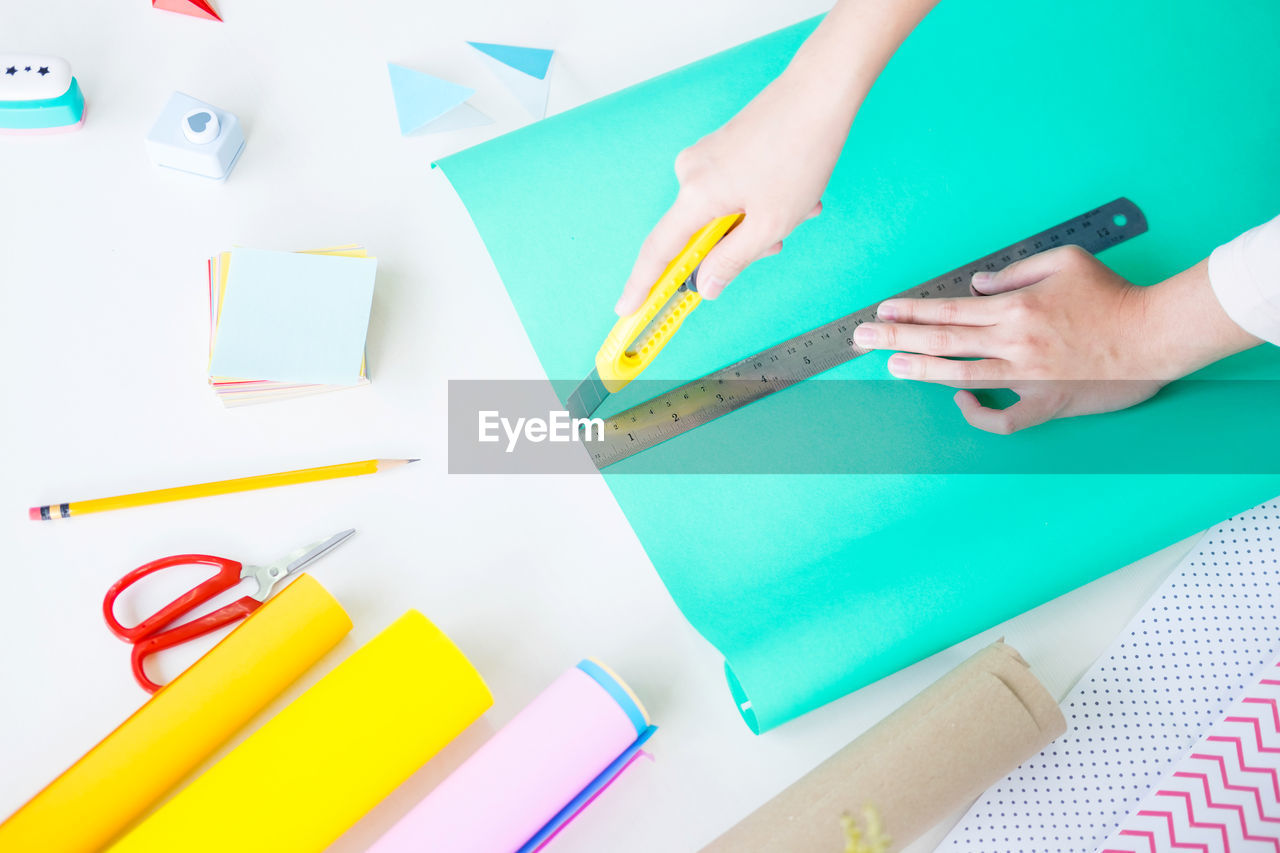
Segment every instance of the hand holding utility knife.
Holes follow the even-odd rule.
[[[580,383],[567,400],[566,406],[572,418],[591,416],[611,394],[621,390],[646,368],[675,334],[684,320],[703,300],[696,288],[696,273],[699,265],[714,246],[745,217],[738,213],[715,219],[694,234],[683,250],[670,262],[651,289],[644,303],[636,312],[617,321],[595,358],[595,369]]]

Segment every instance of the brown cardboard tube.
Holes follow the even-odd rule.
[[[980,651],[707,846],[702,853],[845,853],[848,837],[844,826],[850,819],[865,832],[868,812],[877,819],[889,841],[873,850],[897,851],[968,803],[1066,730],[1066,722],[1057,704],[1015,649],[1000,641]]]

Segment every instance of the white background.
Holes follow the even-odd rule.
[[[682,620],[600,478],[450,478],[445,463],[446,381],[452,378],[537,378],[537,361],[466,213],[430,160],[518,126],[529,120],[463,40],[555,47],[550,109],[557,112],[821,11],[821,0],[650,0],[642,4],[497,0],[449,4],[415,0],[215,0],[227,23],[218,24],[152,10],[146,1],[0,0],[0,49],[60,54],[70,60],[89,101],[87,126],[73,135],[0,139],[0,348],[6,372],[0,424],[0,816],[14,809],[135,709],[145,697],[129,676],[127,648],[103,626],[99,606],[106,587],[129,568],[164,554],[201,551],[259,562],[348,526],[361,532],[313,572],[346,606],[357,627],[341,646],[254,722],[259,723],[410,606],[421,609],[457,641],[488,680],[497,699],[490,713],[333,847],[358,852],[538,691],[582,656],[598,656],[624,675],[662,728],[651,745],[657,762],[639,764],[553,843],[554,853],[692,852],[985,643],[1003,634],[1023,652],[1056,695],[1062,695],[1187,550],[1184,542],[760,738],[747,732],[724,686],[720,656]],[[294,249],[363,241],[380,260],[369,347],[372,387],[304,400],[224,411],[205,384],[207,312],[203,259],[233,245]],[[365,458],[412,456],[424,461],[390,474],[37,524],[26,520],[27,506]],[[238,114],[246,129],[248,148],[224,185],[153,167],[144,152],[143,135],[175,88]],[[399,137],[385,67],[392,60],[478,89],[472,103],[497,119],[493,126],[437,136]],[[195,656],[194,648],[163,662],[170,675]],[[929,849],[941,830],[913,849]]]

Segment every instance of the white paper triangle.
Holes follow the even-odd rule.
[[[527,112],[536,119],[545,118],[550,84],[550,74],[541,79],[532,76],[503,63],[485,53],[480,52],[482,59],[499,80],[520,102]]]

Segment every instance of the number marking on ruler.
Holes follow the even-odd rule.
[[[591,441],[586,445],[597,468],[603,468],[869,352],[853,345],[853,330],[860,324],[874,319],[878,303],[832,321],[605,419],[604,441]],[[970,295],[969,282],[974,272],[999,270],[1020,259],[1054,247],[1075,244],[1095,254],[1145,232],[1148,225],[1140,209],[1128,199],[1122,198],[888,298],[932,298]]]

